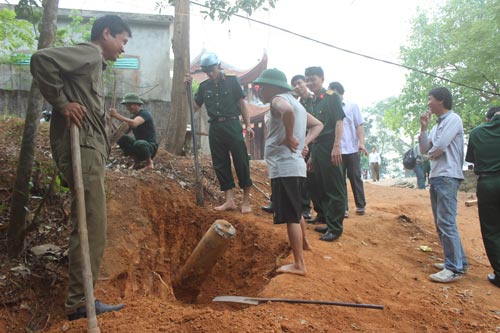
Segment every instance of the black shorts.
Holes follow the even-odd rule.
[[[300,223],[302,215],[302,203],[301,194],[303,190],[304,178],[302,177],[283,177],[279,178],[271,179],[272,193],[272,200],[274,212],[274,224],[295,223]]]

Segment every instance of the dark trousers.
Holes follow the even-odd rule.
[[[349,154],[342,154],[342,169],[344,176],[344,183],[347,189],[346,179],[349,178],[355,202],[357,208],[365,208],[366,204],[365,198],[363,181],[361,177],[360,161],[360,157],[359,152]],[[346,206],[345,210],[348,211],[348,200],[346,197]]]
[[[143,140],[137,140],[130,136],[124,134],[117,142],[123,152],[125,156],[132,156],[137,161],[144,161],[150,158],[154,158],[157,149],[157,145],[154,145],[147,141]]]
[[[478,207],[482,236],[486,252],[491,265],[497,277],[500,277],[500,175],[491,175],[493,176],[480,177],[477,184]]]
[[[330,156],[332,148],[331,144],[325,144],[317,143],[312,145],[312,160],[314,172],[310,178],[309,176],[307,182],[315,208],[319,206],[320,212],[324,216],[329,231],[335,234],[341,234],[343,231],[343,223],[345,210],[346,190],[341,167],[332,165]]]
[[[213,166],[220,185],[221,192],[234,188],[235,184],[231,167],[231,156],[239,182],[241,188],[252,186],[252,181],[250,177],[250,171],[249,160],[245,142],[242,133],[242,128],[239,119],[222,122],[211,122],[209,132],[209,143],[212,159]]]

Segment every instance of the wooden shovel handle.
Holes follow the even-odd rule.
[[[84,190],[81,163],[81,156],[79,134],[79,129],[73,122],[70,129],[72,166],[74,185],[74,191],[77,207],[77,214],[78,228],[81,250],[83,259],[82,264],[84,291],[86,302],[87,324],[88,325],[87,332],[90,333],[100,333],[95,311],[95,301],[93,289],[93,283],[89,252],[88,235],[86,216]]]

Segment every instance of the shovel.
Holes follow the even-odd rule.
[[[89,252],[88,235],[85,206],[85,200],[82,174],[81,159],[79,136],[79,129],[73,122],[70,129],[72,164],[75,197],[77,206],[77,214],[78,230],[82,255],[83,259],[82,264],[82,268],[84,289],[84,293],[86,301],[87,325],[87,333],[100,333],[95,311],[95,301],[93,287],[93,283]]]
[[[310,304],[329,305],[350,307],[365,308],[384,310],[384,305],[366,304],[350,303],[315,300],[290,299],[276,298],[258,298],[254,297],[234,296],[218,296],[212,299],[213,302],[228,302],[245,304],[254,305],[258,305],[262,303],[271,302],[280,302],[296,304]]]

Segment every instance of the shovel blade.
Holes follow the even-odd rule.
[[[253,305],[257,305],[261,302],[258,299],[240,296],[218,296],[212,299],[213,302],[228,302],[244,304]]]

